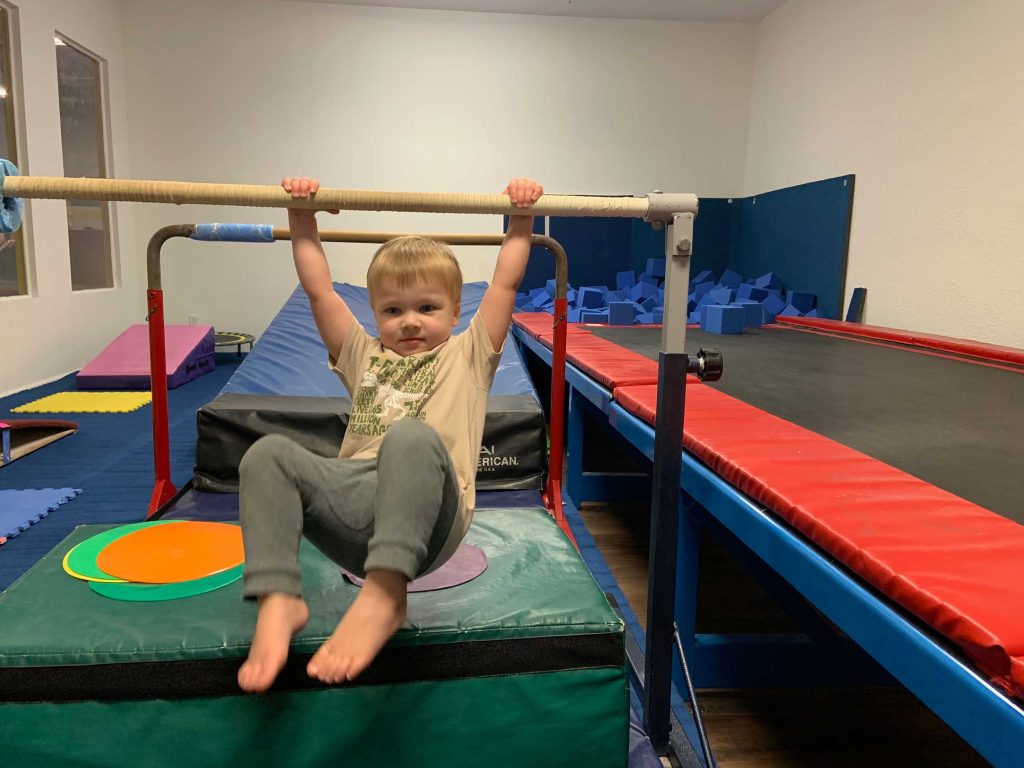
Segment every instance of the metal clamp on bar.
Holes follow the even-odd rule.
[[[671,223],[674,216],[685,213],[697,214],[699,205],[697,195],[689,193],[666,193],[655,191],[647,195],[648,207],[644,220],[650,223],[660,224]]]

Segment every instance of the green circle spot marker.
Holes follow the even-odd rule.
[[[136,602],[165,601],[197,595],[212,591],[229,584],[241,578],[244,565],[240,565],[225,571],[203,578],[181,582],[162,584],[145,584],[125,582],[116,583],[91,581],[88,586],[100,595],[113,599]]]

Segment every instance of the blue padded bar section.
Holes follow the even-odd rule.
[[[20,228],[23,216],[23,199],[3,196],[0,211],[0,232],[14,232]],[[6,159],[0,159],[0,194],[2,194],[4,180],[9,176],[21,175],[16,166]]]
[[[269,224],[220,223],[197,224],[194,232],[190,235],[190,239],[202,241],[240,242],[273,242],[273,226]]]
[[[340,380],[328,367],[326,350],[314,323],[308,298],[302,288],[298,286],[223,389],[222,393],[333,397],[348,397]],[[491,395],[530,395],[536,399],[536,394],[515,345],[506,339],[500,364],[491,389]],[[346,302],[356,318],[371,335],[376,334],[375,318],[370,307],[366,287],[335,283],[335,290]],[[463,285],[460,320],[455,333],[465,330],[478,308],[487,284],[482,281]]]

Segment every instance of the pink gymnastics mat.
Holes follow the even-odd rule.
[[[148,325],[131,325],[80,371],[76,378],[77,388],[85,390],[114,389],[150,389]],[[173,389],[214,369],[214,328],[208,325],[166,325],[166,351],[167,387]]]

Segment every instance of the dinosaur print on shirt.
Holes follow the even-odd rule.
[[[434,388],[437,372],[437,353],[429,353],[396,359],[375,355],[370,357],[368,366],[363,375],[353,401],[351,417],[347,428],[357,435],[374,436],[383,434],[392,422],[405,418],[423,419],[422,410]]]

